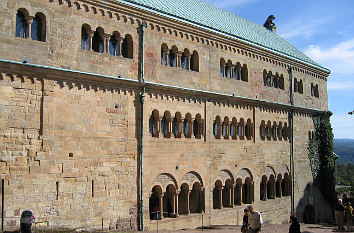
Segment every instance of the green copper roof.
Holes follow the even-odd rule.
[[[262,26],[223,10],[201,0],[116,0],[116,1],[127,4],[156,13],[184,21],[219,32],[232,37],[236,37],[246,42],[257,45],[261,47],[301,61],[324,71],[329,72],[329,70],[319,65],[288,42],[275,33],[268,30]]]

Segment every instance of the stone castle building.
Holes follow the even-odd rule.
[[[95,229],[155,229],[159,217],[159,228],[174,229],[220,224],[242,224],[243,208],[251,203],[261,212],[265,223],[279,223],[287,221],[291,210],[301,217],[306,209],[313,208],[315,221],[322,221],[326,216],[322,214],[325,207],[320,196],[312,194],[312,176],[307,146],[314,130],[313,114],[327,109],[327,81],[330,71],[314,62],[271,30],[219,9],[199,0],[27,0],[1,0],[0,5],[0,168],[2,207],[2,222],[5,230],[18,228],[21,211],[25,209],[33,210],[39,224],[52,227]]]

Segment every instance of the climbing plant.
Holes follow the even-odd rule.
[[[330,120],[331,112],[327,111],[323,112],[319,112],[314,114],[313,118],[315,129],[315,137],[310,140],[308,148],[309,152],[309,156],[311,168],[315,183],[318,187],[323,195],[330,203],[334,203],[336,199],[335,184],[335,165],[333,141],[333,134],[331,125]]]

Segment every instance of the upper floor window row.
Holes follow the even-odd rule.
[[[23,8],[19,8],[17,12],[16,17],[16,29],[15,33],[16,37],[27,38],[31,38],[32,40],[41,41],[46,41],[46,18],[44,14],[40,12],[36,13],[35,16],[30,16],[27,10]]]
[[[277,72],[274,76],[271,71],[267,72],[265,69],[263,72],[263,76],[264,86],[272,87],[277,88],[284,90],[284,79],[283,74],[279,75]]]
[[[204,121],[199,113],[193,119],[191,114],[187,113],[184,118],[182,116],[180,112],[176,112],[174,118],[169,111],[165,111],[161,117],[158,110],[154,109],[151,114],[149,120],[149,131],[153,137],[159,137],[161,131],[163,137],[167,138],[171,138],[173,134],[174,138],[181,138],[183,134],[185,138],[191,138],[192,134],[196,139],[201,139],[204,134]]]
[[[315,97],[319,98],[319,89],[318,84],[314,85],[316,84],[311,83],[311,96],[315,96]]]
[[[275,120],[273,123],[273,125],[271,121],[269,121],[267,123],[263,120],[262,119],[260,126],[260,136],[262,140],[265,140],[267,137],[267,140],[269,140],[273,139],[274,141],[279,140],[285,140],[289,139],[290,131],[290,127],[288,127],[287,121],[286,123],[285,121],[283,126],[282,122],[277,123]]]
[[[90,51],[91,50],[95,52],[102,53],[108,53],[114,56],[124,56],[122,57],[133,59],[133,39],[130,34],[126,34],[124,39],[119,32],[115,31],[111,34],[106,34],[103,28],[99,27],[94,31],[90,29],[92,28],[87,24],[83,24],[81,30],[81,49]]]
[[[299,92],[297,93],[303,94],[303,82],[300,78],[298,81],[295,77],[294,82],[294,92]]]
[[[185,70],[190,70],[194,71],[199,72],[199,56],[197,51],[195,50],[191,52],[186,48],[182,51],[178,51],[178,50],[177,46],[173,45],[170,50],[166,44],[165,43],[161,45],[161,63],[163,66],[178,67],[179,67]]]
[[[248,82],[248,68],[246,64],[243,64],[241,67],[241,65],[238,61],[236,64],[232,64],[232,62],[233,61],[229,60],[226,62],[224,58],[221,58],[220,61],[220,75],[221,77],[232,78],[234,79]]]
[[[238,136],[240,140],[244,140],[246,136],[246,140],[251,140],[253,136],[253,124],[250,118],[245,122],[243,118],[240,118],[238,122],[235,116],[230,121],[229,117],[225,116],[223,120],[223,122],[220,116],[218,115],[215,119],[213,125],[213,134],[216,139],[221,139],[222,136],[225,140],[230,138],[236,140]]]

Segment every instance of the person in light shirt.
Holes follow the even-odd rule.
[[[248,218],[248,222],[250,229],[250,233],[259,233],[261,230],[261,226],[262,228],[263,221],[260,213],[256,211],[254,211],[254,209],[252,205],[250,205],[247,207],[249,212]]]

